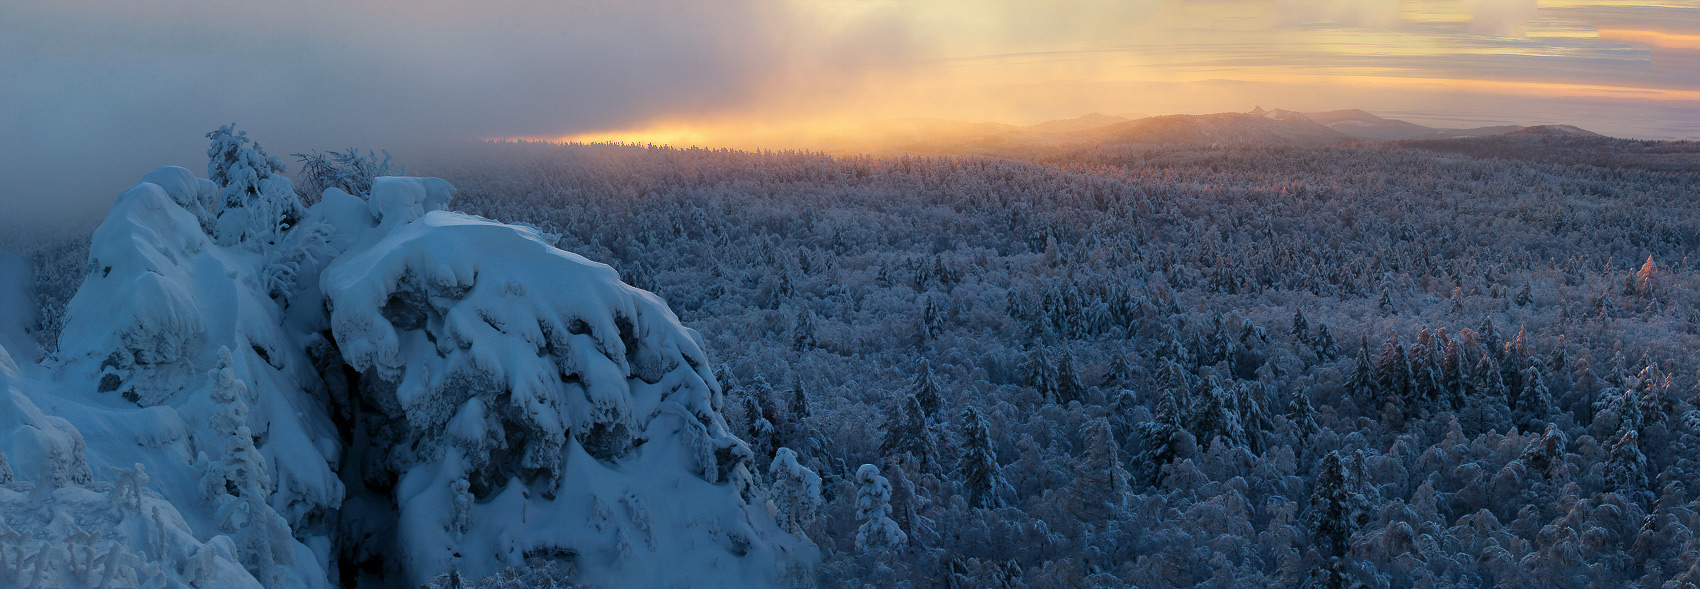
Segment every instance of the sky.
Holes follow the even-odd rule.
[[[904,2],[243,2],[0,1],[0,204],[34,225],[97,220],[115,196],[152,167],[174,163],[205,175],[205,132],[233,121],[276,156],[315,149],[387,148],[402,162],[434,145],[488,138],[610,139],[743,147],[802,147],[882,121],[915,117],[1028,124],[1090,113],[1141,115],[1246,111],[1256,106],[1306,111],[1354,108],[1434,126],[1565,123],[1623,137],[1700,139],[1700,0],[1204,0]]]

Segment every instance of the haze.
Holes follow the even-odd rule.
[[[204,132],[227,122],[249,131],[274,155],[351,146],[387,148],[403,162],[435,145],[487,138],[610,139],[754,147],[803,147],[879,119],[920,117],[1031,123],[1094,112],[1156,114],[1244,111],[1255,105],[1310,111],[1356,108],[1427,124],[1565,123],[1620,137],[1700,139],[1700,1],[1452,1],[1147,0],[1130,2],[974,3],[931,2],[799,3],[196,3],[0,2],[0,196],[16,225],[92,222],[120,191],[154,166],[169,162],[204,172]]]

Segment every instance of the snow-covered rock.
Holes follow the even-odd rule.
[[[534,230],[440,210],[430,181],[410,183],[380,179],[371,197],[383,236],[342,253],[321,276],[334,335],[344,361],[361,375],[362,403],[378,412],[366,424],[373,447],[362,476],[371,491],[391,494],[398,508],[395,534],[404,569],[417,584],[451,569],[476,578],[540,555],[569,561],[586,580],[652,586],[690,583],[706,570],[728,585],[768,585],[813,558],[813,547],[779,530],[768,513],[753,504],[748,448],[726,430],[718,388],[697,338],[655,295],[622,284],[612,268],[554,248]]]
[[[288,324],[266,270],[277,262],[275,251],[219,246],[203,229],[210,186],[179,168],[158,168],[120,197],[90,242],[90,274],[68,305],[55,381],[34,398],[45,414],[67,421],[69,431],[100,432],[86,455],[96,477],[113,469],[144,465],[163,501],[177,507],[193,536],[205,540],[233,533],[234,558],[261,572],[249,555],[258,550],[223,523],[284,521],[283,534],[265,542],[279,568],[262,574],[258,582],[313,586],[328,585],[335,544],[334,513],[345,494],[335,471],[342,445],[325,398],[325,389],[301,342],[302,334]],[[220,512],[230,508],[199,493],[199,483],[214,464],[207,456],[223,458],[231,424],[214,419],[222,411],[207,371],[221,366],[219,350],[231,350],[227,372],[244,385],[244,420],[271,481],[258,501],[240,501],[241,519]],[[9,452],[13,464],[30,462],[33,452]]]
[[[381,177],[364,196],[332,189],[310,210],[283,196],[289,181],[236,134],[214,138],[230,184],[221,187],[176,167],[159,168],[120,196],[90,244],[88,277],[68,305],[57,357],[27,375],[0,341],[0,578],[50,585],[330,586],[355,573],[338,566],[380,567],[385,576],[423,585],[446,571],[474,579],[545,561],[577,580],[618,585],[774,586],[816,560],[814,545],[777,527],[750,472],[750,451],[726,428],[721,396],[698,338],[653,294],[624,285],[612,268],[554,248],[536,230],[445,211],[454,187],[438,179]]]

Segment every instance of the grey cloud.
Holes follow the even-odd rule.
[[[232,120],[258,138],[272,154],[354,145],[387,148],[405,157],[411,146],[471,138],[514,135],[545,136],[628,126],[662,115],[704,115],[738,107],[778,85],[777,77],[809,72],[824,80],[853,79],[860,69],[888,66],[905,47],[906,32],[890,20],[846,24],[836,36],[811,30],[788,10],[748,3],[242,3],[208,4],[78,2],[32,3],[0,2],[0,199],[15,216],[97,216],[117,193],[154,165],[173,164],[202,169],[205,131]]]

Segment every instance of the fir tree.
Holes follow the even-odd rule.
[[[1332,451],[1323,457],[1314,476],[1312,492],[1307,513],[1307,521],[1313,541],[1325,558],[1335,559],[1344,557],[1351,544],[1351,538],[1368,519],[1361,507],[1364,498],[1355,494],[1354,490],[1361,482],[1354,480],[1354,474],[1338,451]]]
[[[1440,361],[1441,393],[1444,406],[1455,411],[1463,408],[1467,397],[1472,394],[1468,370],[1464,363],[1463,352],[1457,341],[1447,341]]]
[[[792,343],[795,350],[802,351],[814,348],[817,344],[813,313],[807,310],[803,310],[798,312],[793,329]]]
[[[907,455],[924,471],[932,471],[937,462],[937,448],[933,432],[915,395],[906,395],[892,405],[886,416],[884,437],[879,450],[884,456],[896,458]]]
[[[205,136],[211,142],[207,152],[209,179],[220,187],[218,217],[213,227],[215,236],[222,245],[246,244],[253,250],[277,242],[282,234],[301,220],[306,214],[289,179],[282,175],[285,167],[277,158],[267,155],[257,143],[252,143],[245,131],[236,131],[233,124],[221,126]]]
[[[1412,370],[1403,346],[1395,335],[1391,335],[1376,360],[1374,371],[1374,382],[1375,396],[1378,400],[1384,414],[1397,422],[1409,415],[1412,409],[1410,401],[1410,386],[1412,382]]]
[[[1318,328],[1316,336],[1311,340],[1313,352],[1324,361],[1332,361],[1338,357],[1339,351],[1337,343],[1327,324],[1320,324]]]
[[[1376,397],[1376,388],[1375,365],[1372,361],[1367,342],[1367,336],[1361,336],[1359,349],[1354,370],[1345,386],[1348,394],[1358,399],[1371,400]]]
[[[1199,442],[1201,446],[1209,446],[1219,435],[1228,445],[1238,445],[1244,442],[1245,432],[1233,397],[1222,384],[1212,379],[1194,410],[1188,429]]]
[[[1300,309],[1295,309],[1292,321],[1292,325],[1288,333],[1301,343],[1309,343],[1310,339],[1310,329],[1308,321]]]
[[[1045,402],[1055,403],[1058,397],[1059,383],[1060,378],[1056,370],[1056,366],[1044,345],[1035,345],[1027,362],[1023,366],[1022,371],[1026,386],[1035,390]]]
[[[1124,355],[1118,352],[1112,352],[1110,362],[1107,367],[1104,382],[1105,386],[1125,384],[1133,377],[1133,367],[1126,362]]]
[[[1541,370],[1539,361],[1530,358],[1527,366],[1521,374],[1522,388],[1517,397],[1514,409],[1521,417],[1526,425],[1544,421],[1555,411],[1553,400],[1545,381],[1546,379]]]
[[[1085,388],[1075,367],[1072,354],[1065,349],[1059,358],[1057,368],[1055,372],[1057,378],[1053,402],[1063,406],[1073,402],[1084,401]]]
[[[1082,459],[1070,492],[1077,504],[1075,511],[1089,521],[1100,521],[1113,518],[1125,508],[1129,493],[1128,474],[1121,465],[1118,446],[1115,441],[1111,427],[1106,419],[1098,417],[1086,431],[1086,452]]]
[[[1002,477],[995,452],[992,446],[988,427],[982,415],[973,406],[965,409],[962,418],[961,456],[960,469],[964,488],[969,506],[977,508],[995,508],[1003,506],[1003,494],[1008,485]]]
[[[919,363],[919,369],[911,389],[911,395],[919,402],[924,416],[930,419],[935,418],[943,403],[938,386],[933,377],[929,362],[924,359]]]
[[[879,468],[871,464],[864,464],[857,470],[856,479],[858,486],[856,506],[858,519],[864,523],[857,530],[856,547],[859,552],[882,552],[907,543],[907,535],[890,516],[891,486],[887,478],[881,475]]]
[[[905,466],[903,461],[893,458],[888,458],[885,472],[890,473],[889,480],[891,487],[890,504],[890,516],[898,525],[899,529],[906,530],[905,544],[914,548],[926,549],[936,537],[936,532],[933,528],[934,520],[926,515],[926,507],[932,503],[921,495],[907,471],[912,467]]]
[[[924,341],[934,340],[942,330],[943,320],[934,297],[925,295],[919,323],[920,327],[919,332]]]
[[[778,439],[779,433],[771,420],[778,418],[775,414],[770,420],[769,404],[765,402],[765,387],[757,387],[744,398],[744,406],[747,428],[746,435],[742,437],[747,441],[754,457],[761,462],[771,460],[777,448],[782,445]]]
[[[1623,428],[1608,444],[1606,448],[1608,455],[1604,474],[1608,489],[1633,501],[1645,502],[1650,496],[1647,458],[1639,448],[1639,433],[1635,429]]]
[[[1315,419],[1315,411],[1307,395],[1302,391],[1295,391],[1289,404],[1289,420],[1293,425],[1301,448],[1307,445],[1314,436],[1321,431]]]

